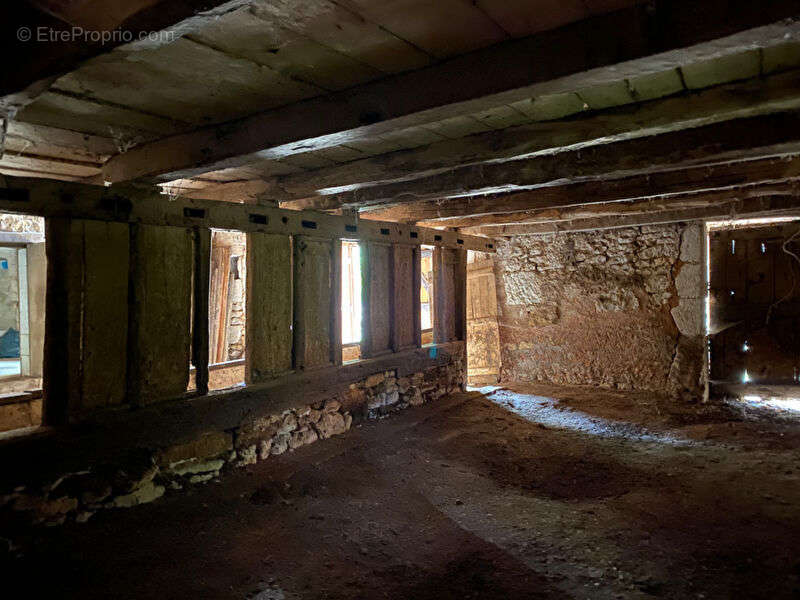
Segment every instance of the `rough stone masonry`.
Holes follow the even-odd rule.
[[[700,392],[703,364],[703,226],[664,225],[545,236],[517,236],[499,245],[496,263],[498,287],[503,380],[549,382],[559,384],[597,385],[610,388],[663,391],[667,389],[673,396],[696,397]]]
[[[349,385],[348,389],[304,406],[261,417],[246,419],[236,430],[208,431],[190,440],[160,448],[133,450],[121,461],[88,465],[83,470],[63,474],[51,480],[34,483],[21,481],[7,489],[0,489],[0,531],[9,532],[29,524],[57,525],[69,520],[85,523],[97,510],[129,507],[154,501],[170,490],[180,490],[188,485],[205,483],[221,476],[226,468],[243,467],[347,431],[353,424],[365,419],[381,418],[402,409],[434,400],[463,388],[466,377],[464,357],[462,352],[453,356],[449,363],[399,377],[396,370],[380,371]]]

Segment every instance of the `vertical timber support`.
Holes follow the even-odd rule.
[[[455,320],[455,339],[463,341],[467,340],[467,250],[460,249],[452,251],[455,255],[454,270],[454,290],[455,296],[454,300]]]
[[[126,399],[125,379],[127,366],[125,352],[128,334],[128,274],[129,228],[127,224],[58,218],[47,220],[46,232],[47,277],[44,362],[43,368],[45,403],[43,422],[48,425],[61,424],[78,417],[81,412],[123,403]]]
[[[207,228],[194,228],[192,233],[193,239],[193,257],[194,261],[193,278],[192,349],[192,364],[195,370],[196,393],[200,395],[208,394],[209,374],[209,290],[210,270],[211,230]]]
[[[434,343],[444,343],[456,339],[456,297],[455,288],[456,284],[455,271],[456,256],[454,250],[440,247],[435,247],[433,254],[434,301],[434,334],[433,339]]]
[[[330,271],[331,279],[330,340],[331,362],[335,365],[341,365],[343,356],[342,353],[342,244],[341,239],[332,239],[331,246],[331,267]]]
[[[293,309],[292,236],[277,234],[247,233],[247,287],[246,350],[245,382],[249,384],[262,382],[291,370],[293,337],[292,329]]]
[[[80,321],[81,303],[80,292],[83,284],[82,259],[82,247],[77,244],[71,230],[72,220],[64,218],[47,218],[45,224],[47,275],[45,336],[43,359],[43,425],[53,426],[68,423],[70,410],[74,409],[75,399],[72,395],[77,392],[80,372]]]
[[[327,366],[331,365],[331,323],[332,289],[331,240],[300,235],[294,237],[294,365],[296,369],[301,370]]]
[[[362,312],[361,335],[360,352],[361,358],[367,358],[372,355],[371,342],[372,335],[370,310],[371,304],[370,300],[371,294],[370,282],[371,280],[371,270],[372,266],[369,247],[370,243],[366,242],[361,244],[360,259],[361,263],[360,267],[361,279],[361,304]]]
[[[391,245],[379,243],[367,243],[362,254],[366,259],[366,264],[362,261],[362,313],[363,317],[362,336],[362,357],[366,358],[392,352],[392,324],[394,291],[392,286],[393,270],[393,254]]]
[[[421,249],[418,245],[411,248],[413,253],[412,266],[412,301],[414,336],[414,346],[418,347],[422,347],[421,322]]]
[[[396,352],[414,347],[419,343],[418,329],[420,320],[419,299],[419,275],[415,268],[415,262],[418,256],[418,248],[411,246],[399,244],[394,244],[392,251],[392,330],[392,351]]]
[[[190,323],[191,319],[191,284],[194,261],[192,232],[186,228],[137,224],[131,227],[131,282],[129,288],[130,297],[128,390],[131,402],[136,405],[142,405],[165,399],[183,396],[188,384],[191,355]]]

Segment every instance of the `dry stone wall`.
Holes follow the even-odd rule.
[[[669,391],[676,395],[698,393],[700,374],[693,360],[702,365],[702,308],[703,286],[701,226],[666,225],[547,236],[517,236],[499,245],[496,259],[503,381],[538,381],[569,385],[586,384],[621,389]]]
[[[69,521],[85,522],[100,509],[129,507],[150,502],[189,485],[205,483],[219,478],[226,469],[246,466],[327,438],[344,433],[356,423],[369,419],[381,418],[410,406],[424,403],[461,389],[466,381],[466,366],[462,352],[452,356],[450,362],[401,377],[393,370],[379,372],[349,386],[347,390],[302,407],[247,420],[234,430],[208,431],[188,441],[157,449],[136,449],[112,464],[96,464],[77,472],[66,473],[52,480],[35,484],[17,483],[16,487],[0,488],[0,530],[12,535],[15,530],[24,530],[31,524],[57,525]]]

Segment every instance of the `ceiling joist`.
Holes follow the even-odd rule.
[[[538,94],[561,92],[664,71],[689,63],[773,44],[776,39],[798,39],[800,24],[780,21],[797,13],[795,1],[776,0],[764,6],[742,0],[706,3],[700,11],[693,0],[677,0],[669,3],[638,5],[524,38],[500,43],[432,66],[240,119],[145,143],[110,160],[104,167],[102,179],[110,183],[150,177],[162,181],[193,177],[204,172],[239,166],[264,158],[276,159],[458,116],[528,99]]]

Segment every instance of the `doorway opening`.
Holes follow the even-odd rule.
[[[775,401],[777,407],[783,399],[796,400],[800,395],[800,217],[778,217],[765,219],[745,219],[707,223],[705,327],[708,343],[709,380],[715,394],[736,397],[746,401]]]
[[[493,259],[491,254],[473,251],[467,251],[467,259],[466,348],[468,385],[473,386],[495,385],[499,380],[501,363],[497,298]]]

